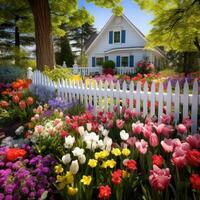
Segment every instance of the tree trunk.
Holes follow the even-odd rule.
[[[187,75],[189,70],[188,71],[189,66],[188,65],[188,55],[189,53],[188,52],[184,52],[184,57],[183,70],[185,74],[185,77]]]
[[[36,57],[37,69],[42,70],[43,70],[45,65],[53,69],[55,65],[55,58],[53,46],[52,29],[50,10],[48,0],[28,0],[29,3],[34,17],[35,29],[36,52]]]
[[[200,46],[198,37],[195,37],[194,42],[194,44],[198,51],[200,52]]]
[[[17,26],[17,21],[19,20],[19,16],[16,16],[15,19],[15,65],[19,65],[20,61],[20,54],[19,56],[20,52],[20,37],[19,28]]]

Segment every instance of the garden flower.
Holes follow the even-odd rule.
[[[18,135],[22,134],[24,130],[24,126],[20,126],[15,130],[15,134]]]
[[[78,157],[79,156],[83,155],[84,153],[84,149],[78,148],[80,147],[75,147],[73,151],[72,150],[73,155]]]
[[[116,123],[117,128],[122,129],[124,125],[125,122],[122,120],[118,119],[117,118]]]
[[[184,124],[180,124],[176,126],[177,132],[181,134],[183,134],[187,133],[187,129],[185,125]]]
[[[200,148],[200,134],[197,134],[193,135],[189,135],[186,139],[186,140],[190,145],[192,148],[196,148],[196,149]]]
[[[199,151],[195,149],[193,150],[191,150],[187,151],[186,158],[189,165],[192,166],[196,167],[200,166],[200,151]]]
[[[158,135],[161,135],[163,130],[166,125],[162,123],[157,126],[154,126]]]
[[[143,123],[140,123],[140,121],[137,122],[132,124],[132,129],[133,133],[138,135],[139,134],[142,132],[143,128]]]
[[[82,136],[85,134],[85,131],[83,126],[79,126],[78,129],[79,134]]]
[[[173,119],[173,116],[171,114],[167,115],[168,114],[163,114],[161,117],[161,122],[165,124],[170,124]]]
[[[73,174],[75,175],[75,173],[76,175],[79,170],[79,167],[78,160],[74,160],[74,162],[73,160],[70,166],[70,170],[72,173]]]
[[[103,129],[105,130],[102,130],[102,135],[105,136],[103,137],[108,136],[109,132],[107,129]]]
[[[119,185],[120,184],[122,179],[121,180],[122,174],[122,170],[119,169],[115,171],[111,174],[112,178],[113,179],[111,179],[113,184],[115,185]]]
[[[150,170],[150,174],[149,179],[150,184],[153,188],[161,191],[165,190],[168,186],[170,182],[171,177],[170,173],[169,168],[161,169],[157,166],[155,165],[153,165],[153,170]]]
[[[83,153],[82,155],[78,156],[78,161],[79,159],[80,164],[84,164],[86,161],[86,157]]]
[[[6,152],[6,159],[9,161],[13,161],[17,159],[18,158],[22,157],[22,158],[27,154],[26,150],[17,148],[9,148]]]
[[[12,101],[15,103],[19,103],[20,99],[17,95],[13,95],[15,96],[12,96]]]
[[[164,161],[162,156],[160,155],[158,155],[154,154],[156,155],[152,155],[152,161],[153,165],[155,165],[159,167],[160,169],[163,165]]]
[[[112,139],[107,136],[103,138],[105,139],[103,140],[104,144],[104,149],[108,151],[111,151]]]
[[[21,101],[19,102],[19,106],[21,109],[25,109],[26,108],[26,104],[25,101]]]
[[[71,149],[75,141],[75,137],[74,137],[70,135],[66,137],[65,136],[65,140],[64,147],[68,149]]]
[[[78,188],[70,187],[68,187],[67,193],[69,196],[73,196],[78,192]]]
[[[141,141],[136,141],[135,144],[136,147],[141,154],[145,154],[147,152],[148,144],[145,140],[141,139]]]
[[[123,130],[121,131],[120,132],[120,138],[125,141],[129,138],[129,134],[125,132],[127,131]]]
[[[109,168],[107,167],[111,168],[114,168],[116,165],[116,161],[115,161],[112,159],[106,161],[105,162],[104,160],[101,166],[103,168]]]
[[[5,108],[9,106],[9,103],[6,101],[2,100],[1,102],[0,100],[0,106],[4,108]]]
[[[69,134],[67,131],[63,130],[60,132],[60,136],[64,138],[68,136]]]
[[[200,176],[197,174],[192,174],[190,177],[190,182],[192,186],[192,188],[198,191],[200,191]]]
[[[62,157],[62,160],[65,165],[66,164],[70,163],[71,161],[71,157],[69,153],[65,155]]]
[[[116,156],[116,157],[121,155],[121,152],[119,148],[113,148],[111,152],[112,154]]]
[[[137,139],[135,138],[137,137],[129,137],[127,141],[125,142],[132,147],[134,146]]]
[[[87,176],[83,175],[83,176],[80,182],[81,182],[85,185],[89,186],[92,180],[92,177],[91,176]]]
[[[161,140],[162,149],[163,147],[164,151],[168,153],[173,152],[174,146],[173,140],[171,139],[169,139],[165,138],[162,142]]]
[[[26,101],[27,105],[32,105],[34,101],[35,100],[31,97],[28,97]]]
[[[144,128],[143,129],[143,134],[145,138],[149,138],[152,134],[152,130],[153,132],[152,127],[152,126],[148,124],[145,124]]]
[[[124,148],[122,151],[122,155],[127,156],[129,156],[131,152],[130,151],[128,148]]]
[[[97,164],[98,161],[94,159],[89,159],[88,164],[91,168],[95,168]]]
[[[184,118],[182,122],[186,127],[188,130],[192,125],[192,120],[189,118]]]
[[[92,124],[91,123],[87,123],[86,126],[87,126],[87,130],[90,132],[92,129]]]
[[[96,160],[101,159],[103,159],[109,156],[109,151],[103,150],[104,151],[96,152],[95,154],[95,158]]]
[[[100,186],[99,189],[99,195],[98,196],[99,198],[104,200],[109,199],[109,198],[111,194],[111,190],[109,186],[107,185],[105,186]]]
[[[124,166],[128,168],[127,169],[134,171],[137,169],[137,164],[135,160],[125,159],[123,162]]]
[[[36,125],[34,129],[35,133],[37,134],[41,134],[44,130],[44,126],[40,125]]]
[[[149,142],[152,147],[154,147],[158,146],[159,142],[158,137],[155,133],[152,133],[149,138]]]
[[[57,174],[61,174],[64,170],[62,167],[62,165],[56,165],[55,168],[55,173]]]

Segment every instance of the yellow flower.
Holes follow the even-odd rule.
[[[84,174],[81,180],[81,182],[85,185],[90,185],[91,181],[92,181],[92,177],[90,176],[86,176]]]
[[[102,165],[100,166],[103,168],[107,168],[107,161],[103,161]]]
[[[95,159],[98,160],[100,156],[100,152],[96,152],[95,155]]]
[[[65,176],[63,176],[57,175],[56,178],[57,178],[56,182],[64,182],[65,180]]]
[[[96,160],[101,159],[103,159],[109,156],[109,152],[105,150],[104,150],[100,152],[96,152],[95,154],[95,158]]]
[[[112,158],[111,160],[107,160],[107,166],[111,168],[114,168],[116,165],[116,160],[115,162]]]
[[[129,156],[131,152],[130,151],[129,149],[125,148],[122,150],[122,154],[125,156]]]
[[[68,195],[73,196],[78,192],[78,188],[70,187],[68,187],[68,192],[67,190]]]
[[[66,184],[69,184],[74,182],[74,177],[72,173],[73,172],[68,171],[65,176],[66,181],[65,179]]]
[[[92,168],[96,167],[97,163],[97,160],[93,159],[89,159],[88,164],[91,168]]]
[[[121,154],[121,152],[119,148],[113,148],[111,152],[112,154],[116,156],[120,156]]]
[[[55,168],[55,173],[58,174],[62,173],[63,171],[62,165],[56,165]]]
[[[126,172],[128,171],[122,170],[122,177],[124,178],[128,178],[130,175],[130,173]]]

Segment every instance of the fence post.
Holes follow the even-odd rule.
[[[33,71],[32,73],[32,68],[30,67],[28,67],[27,72],[27,79],[32,79]]]
[[[74,74],[78,74],[79,70],[77,69],[79,68],[76,62],[75,63],[73,66],[73,72]]]

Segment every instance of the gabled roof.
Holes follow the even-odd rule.
[[[98,42],[98,40],[103,33],[105,29],[109,26],[115,17],[118,17],[113,15],[112,15],[108,21],[101,30],[95,39],[84,49],[86,49],[86,53],[88,52],[90,48],[94,45],[97,40]],[[123,13],[121,17],[123,17],[128,24],[133,28],[144,41],[146,41],[146,39],[144,35],[131,21],[130,21]]]

